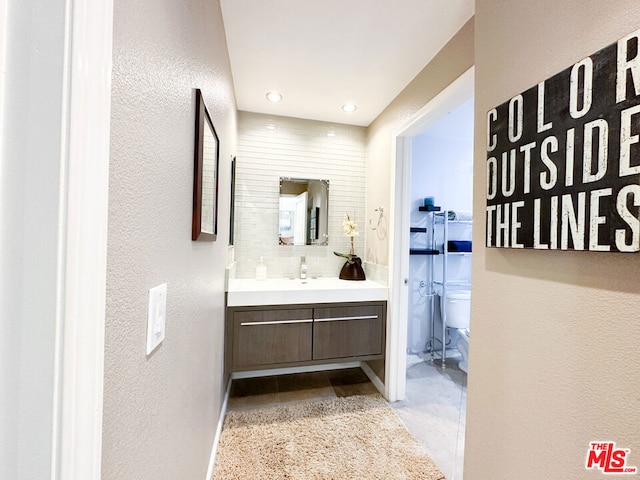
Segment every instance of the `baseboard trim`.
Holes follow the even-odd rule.
[[[225,394],[220,413],[212,448],[207,473],[205,480],[211,480],[213,475],[215,463],[215,459],[218,447],[226,413],[229,397],[230,396],[232,379],[230,377],[227,385]]]

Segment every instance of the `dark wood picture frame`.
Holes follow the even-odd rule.
[[[200,89],[196,89],[196,112],[195,135],[194,164],[193,212],[192,223],[192,241],[215,241],[217,236],[219,156],[219,140]]]
[[[235,218],[235,198],[236,176],[236,157],[234,156],[231,162],[231,183],[230,206],[230,220],[229,241],[229,245],[234,245],[234,241],[235,225],[234,226]]]

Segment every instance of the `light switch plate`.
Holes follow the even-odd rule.
[[[147,339],[146,354],[148,355],[164,340],[165,336],[166,310],[167,288],[167,283],[155,287],[149,290],[148,316]]]

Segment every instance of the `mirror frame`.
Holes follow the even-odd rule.
[[[289,247],[292,246],[320,246],[320,247],[329,245],[328,230],[328,210],[329,202],[330,180],[328,179],[307,178],[295,177],[280,177],[279,181],[280,187],[280,200],[282,197],[282,189],[284,181],[296,184],[307,184],[307,188],[311,182],[318,182],[324,184],[325,188],[325,193],[326,211],[324,212],[326,228],[327,232],[322,239],[316,238],[317,242],[313,243],[307,236],[309,229],[306,229],[304,244],[297,244],[281,243],[282,239],[279,234],[279,246]],[[315,229],[318,230],[320,218],[316,216]],[[317,212],[318,208],[319,207],[315,207]],[[281,212],[279,209],[279,215]]]
[[[230,206],[230,219],[229,242],[230,246],[234,245],[235,235],[235,200],[236,178],[236,157],[234,156],[231,161],[231,183]]]
[[[208,111],[206,107],[202,93],[200,89],[196,89],[196,112],[195,135],[194,164],[193,212],[192,223],[192,241],[215,241],[217,236],[218,214],[219,156],[220,143],[212,121]],[[204,145],[205,128],[208,128],[212,134],[216,142],[215,159],[214,161],[215,181],[213,196],[214,205],[213,212],[213,233],[202,231],[202,209],[203,187],[203,167]]]

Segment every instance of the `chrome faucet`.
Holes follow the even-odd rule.
[[[300,265],[300,279],[306,279],[307,277],[307,268],[305,256],[301,256]]]

